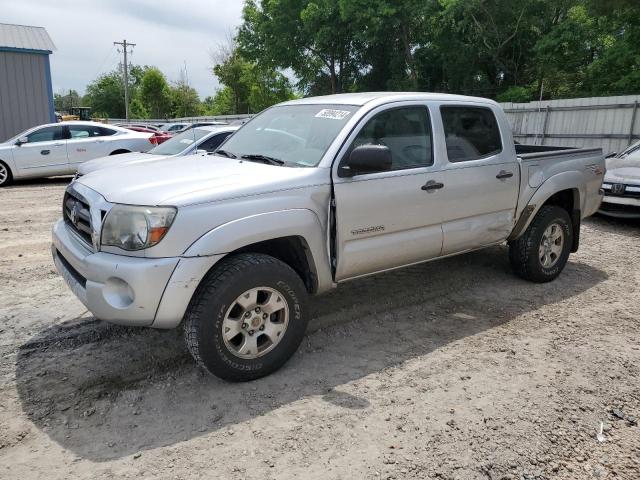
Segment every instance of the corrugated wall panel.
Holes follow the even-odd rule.
[[[47,55],[41,54],[0,51],[0,141],[3,141],[28,128],[50,122],[50,105],[46,73]]]
[[[640,95],[628,95],[630,96],[601,97],[534,102],[522,104],[506,103],[502,105],[512,126],[516,140],[522,143],[530,143],[550,145],[581,147],[601,147],[605,152],[620,151],[628,146],[635,101],[640,103]],[[640,107],[636,113],[632,136],[632,142],[640,140]],[[543,133],[547,106],[552,107],[549,112],[543,139]]]

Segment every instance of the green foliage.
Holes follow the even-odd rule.
[[[512,86],[497,96],[497,101],[502,102],[508,102],[521,103],[528,102],[533,100],[533,95],[532,91],[528,88],[516,86]]]
[[[140,113],[145,112],[145,116],[140,118],[155,118],[153,119],[163,118],[170,113],[172,99],[169,85],[163,73],[157,67],[148,67],[141,76],[136,96],[131,106],[132,116],[134,109],[134,102],[139,104],[142,110],[138,110]]]
[[[70,111],[71,107],[83,106],[83,100],[76,90],[71,90],[67,91],[62,91],[54,94],[54,107],[56,111],[61,112],[66,112]]]
[[[243,12],[244,20],[237,37],[242,53],[249,61],[256,62],[268,68],[290,68],[297,74],[299,87],[306,91],[313,91],[314,85],[325,80],[331,92],[340,92],[352,89],[354,82],[359,70],[359,63],[356,53],[357,40],[353,23],[341,15],[340,0],[288,0],[262,1],[259,6],[254,0],[247,0]]]
[[[124,118],[125,114],[124,97],[124,85],[120,72],[114,71],[103,75],[87,86],[85,98],[86,106],[90,106],[94,112],[102,112],[111,118]]]
[[[210,115],[249,113],[256,113],[276,103],[294,98],[294,93],[288,78],[276,70],[253,62],[247,61],[233,43],[227,46],[220,47],[217,57],[217,63],[213,68],[213,72],[218,78],[224,87],[219,90],[206,108]]]
[[[210,116],[234,114],[237,113],[235,107],[235,99],[233,90],[230,87],[226,86],[217,91],[214,97],[206,97],[203,107],[203,113]]]
[[[223,87],[200,103],[197,93],[183,78],[171,85],[156,67],[131,65],[129,73],[131,117],[150,118],[255,113],[269,106],[295,97],[297,91],[310,95],[357,91],[394,90],[436,91],[485,96],[504,101],[522,102],[537,99],[542,91],[544,99],[640,93],[640,11],[637,0],[383,0],[245,0],[242,23],[233,39],[213,56],[213,72]],[[124,116],[124,90],[121,72],[115,71],[100,76],[88,86],[83,103],[102,115],[120,118]],[[65,111],[71,101],[78,106],[81,102],[78,93],[59,92],[54,98],[56,109]],[[291,72],[297,83],[295,90],[289,78],[283,71]]]
[[[521,100],[536,97],[542,89],[545,98],[632,93],[640,92],[640,10],[636,0],[473,0],[248,0],[243,11],[243,21],[237,36],[241,55],[250,62],[272,69],[291,69],[298,80],[298,86],[306,95],[365,90],[431,90]]]
[[[129,106],[129,110],[130,118],[138,119],[155,118],[159,118],[155,116],[151,117],[148,111],[138,95],[131,102]]]
[[[170,90],[171,111],[173,117],[184,117],[197,116],[201,114],[201,109],[199,97],[196,90],[192,87],[191,88],[183,78],[173,85]]]

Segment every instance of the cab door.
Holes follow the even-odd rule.
[[[67,163],[67,154],[65,134],[65,127],[61,125],[55,125],[42,127],[32,131],[26,135],[27,143],[15,144],[12,150],[14,162],[23,175],[37,175],[62,174],[66,173]]]
[[[431,120],[426,105],[413,102],[402,102],[377,108],[365,116],[346,142],[338,157],[333,169],[335,208],[335,280],[339,281],[422,261],[439,256],[442,248],[442,195],[439,187],[444,179],[441,167],[434,157]],[[345,176],[340,167],[355,147],[366,144],[386,145],[392,154],[392,170]]]
[[[501,242],[507,238],[515,223],[515,214],[519,191],[520,171],[513,145],[503,145],[500,128],[495,112],[487,105],[460,105],[443,103],[439,108],[445,140],[447,161],[444,167],[444,180],[443,197],[445,201],[443,212],[443,232],[444,236],[443,255],[461,252]]]
[[[115,134],[115,130],[95,125],[87,124],[69,124],[69,137],[67,145],[70,171],[75,172],[79,164],[92,159],[109,155],[112,147],[105,137]]]

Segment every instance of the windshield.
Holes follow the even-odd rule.
[[[618,158],[624,158],[630,156],[628,155],[633,155],[634,157],[638,156],[638,155],[640,148],[640,142],[637,142],[629,147],[620,154],[619,153]]]
[[[222,149],[238,157],[245,155],[258,155],[271,157],[300,166],[316,166],[337,135],[359,107],[350,105],[314,105],[296,104],[272,107],[254,118],[232,136],[223,144]]]
[[[200,129],[196,128],[176,135],[159,145],[146,152],[155,155],[175,155],[182,152],[198,140],[212,132],[210,130]]]

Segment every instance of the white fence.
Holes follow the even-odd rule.
[[[237,115],[204,116],[194,117],[186,117],[171,119],[131,119],[127,122],[125,119],[111,118],[108,119],[108,123],[112,124],[117,123],[124,123],[149,124],[171,123],[182,122],[209,122],[216,121],[230,123],[236,121],[247,119],[252,117],[254,115],[248,114],[239,114]]]
[[[521,143],[531,144],[582,147],[602,147],[605,153],[620,152],[631,143],[640,139],[640,119],[637,118],[640,101],[640,95],[626,96],[582,98],[524,103],[501,103],[512,126],[515,139]]]

